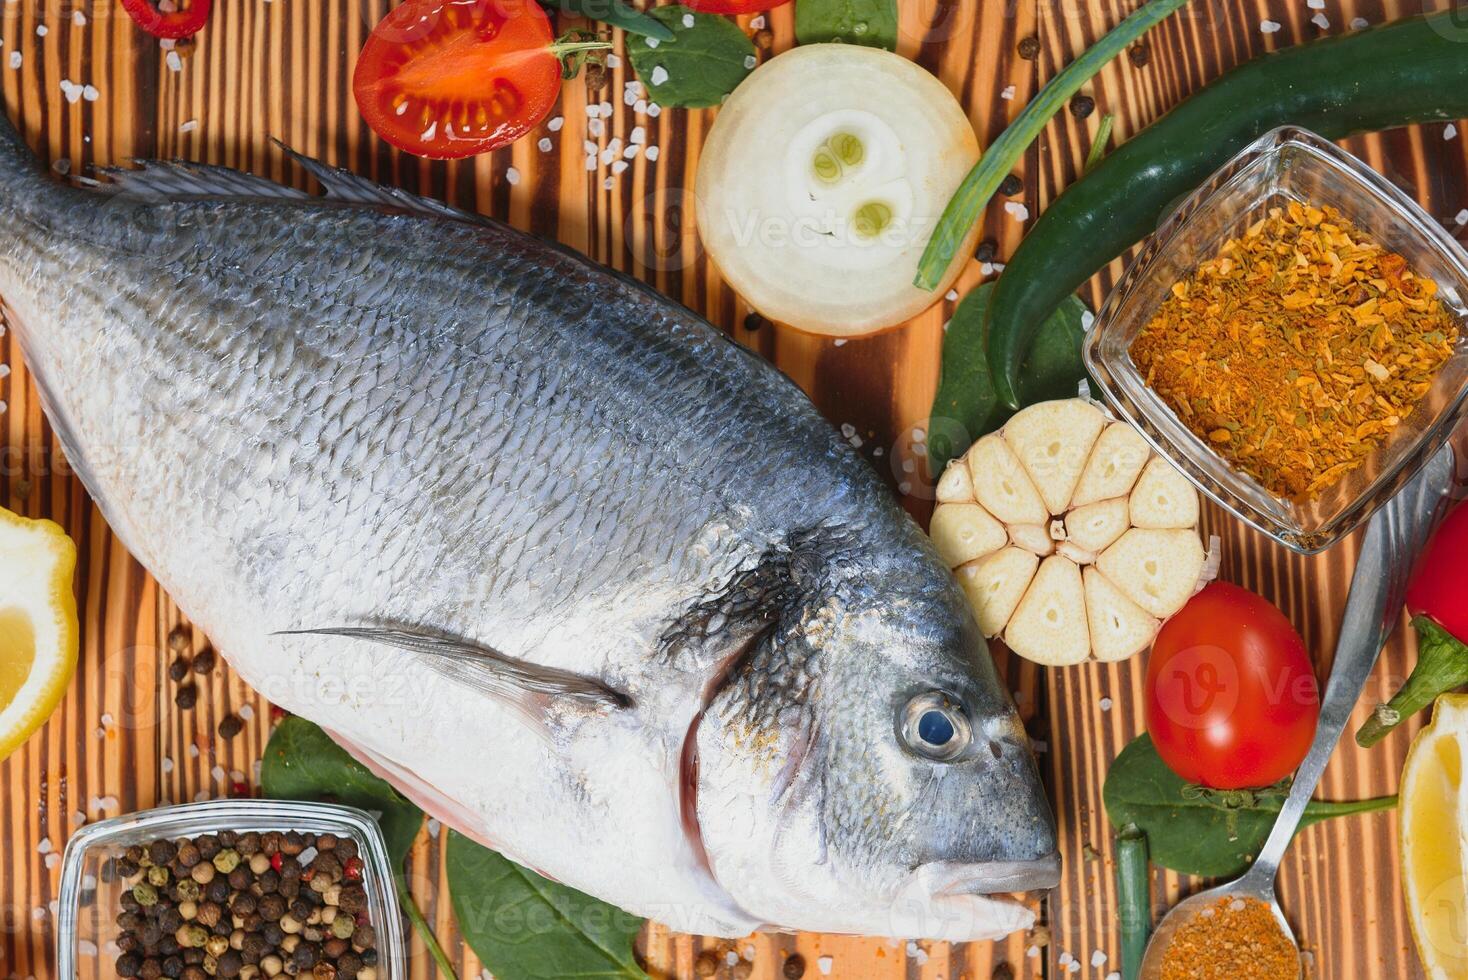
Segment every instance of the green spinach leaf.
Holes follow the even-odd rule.
[[[930,415],[928,441],[931,473],[939,475],[949,460],[962,454],[975,439],[996,429],[1012,414],[997,396],[990,372],[987,350],[988,304],[994,285],[992,281],[980,285],[965,296],[952,317],[943,342],[940,381]],[[1075,397],[1079,381],[1086,376],[1080,349],[1085,331],[1083,320],[1089,313],[1084,303],[1072,294],[1041,327],[1021,374],[1020,392],[1022,406],[1050,399]]]
[[[797,0],[795,14],[795,30],[798,43],[842,42],[896,50],[898,38],[898,9],[896,0]]]
[[[446,847],[445,861],[451,899],[461,934],[497,980],[553,980],[565,977],[646,979],[633,955],[632,944],[644,920],[572,889],[548,880],[452,831]]]
[[[627,50],[636,74],[647,88],[650,99],[661,105],[692,108],[716,106],[750,73],[757,59],[753,43],[733,21],[723,17],[695,12],[680,4],[654,8],[649,14],[672,31],[673,39],[662,41],[639,36],[628,39]]]
[[[422,811],[342,749],[316,725],[297,715],[282,720],[270,738],[262,761],[261,783],[266,797],[278,799],[335,802],[380,814],[378,821],[384,835],[389,855],[395,865],[400,866],[411,848],[424,819]]]
[[[673,36],[672,31],[659,21],[619,0],[541,0],[542,5],[573,15],[604,23],[631,33],[669,41]]]
[[[1208,877],[1234,877],[1248,868],[1266,839],[1288,793],[1287,786],[1250,791],[1215,792],[1185,782],[1164,765],[1149,736],[1144,734],[1129,744],[1112,763],[1103,788],[1103,799],[1109,819],[1117,827],[1134,826],[1146,834],[1152,862],[1183,873]],[[1388,809],[1396,805],[1395,795],[1354,802],[1311,801],[1300,824],[1301,829],[1329,818]]]

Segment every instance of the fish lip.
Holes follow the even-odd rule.
[[[916,876],[929,882],[934,896],[987,895],[1049,890],[1060,885],[1061,865],[1059,853],[1052,853],[1035,859],[976,863],[936,862],[921,866]]]

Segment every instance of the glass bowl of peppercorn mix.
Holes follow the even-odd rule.
[[[364,811],[336,805],[257,800],[225,800],[153,809],[80,828],[66,844],[58,905],[57,974],[58,980],[108,980],[137,977],[143,980],[402,980],[407,975],[400,912],[383,837],[375,821]]]
[[[1468,256],[1439,223],[1387,179],[1330,142],[1299,128],[1281,128],[1262,136],[1210,178],[1165,219],[1105,301],[1085,341],[1085,363],[1110,404],[1204,493],[1246,523],[1301,554],[1321,552],[1354,530],[1406,483],[1447,440],[1468,409]]]

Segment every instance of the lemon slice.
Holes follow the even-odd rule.
[[[0,760],[9,755],[47,719],[65,693],[76,666],[78,646],[77,611],[72,585],[76,561],[75,546],[58,525],[48,521],[31,521],[0,508]]]
[[[1401,785],[1401,838],[1404,888],[1411,926],[1427,975],[1434,980],[1460,980],[1468,977],[1468,850],[1468,785],[1464,779],[1464,764],[1468,757],[1468,695],[1445,695],[1436,702],[1432,723],[1417,735],[1405,763]]]

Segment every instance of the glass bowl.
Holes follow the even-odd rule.
[[[1240,519],[1293,550],[1307,555],[1322,551],[1353,531],[1415,474],[1449,437],[1468,404],[1468,254],[1408,196],[1358,159],[1309,131],[1286,126],[1269,132],[1243,150],[1186,199],[1164,221],[1105,301],[1084,344],[1085,363],[1109,403],[1204,493]],[[1173,285],[1268,211],[1291,201],[1336,207],[1344,218],[1385,248],[1403,256],[1414,273],[1435,279],[1443,305],[1460,322],[1460,337],[1453,353],[1411,415],[1357,468],[1307,502],[1277,497],[1243,471],[1235,468],[1190,430],[1145,383],[1130,355],[1131,342],[1151,319]]]
[[[406,973],[401,917],[384,840],[376,822],[365,811],[337,805],[260,800],[221,800],[142,811],[86,826],[71,836],[65,848],[58,908],[57,941],[57,980],[113,980],[116,976],[114,961],[118,953],[108,951],[121,932],[116,923],[123,887],[121,880],[104,881],[103,863],[121,855],[130,846],[164,838],[178,838],[229,830],[242,832],[285,831],[334,835],[355,840],[364,865],[363,880],[371,923],[376,930],[379,980],[404,980]]]

